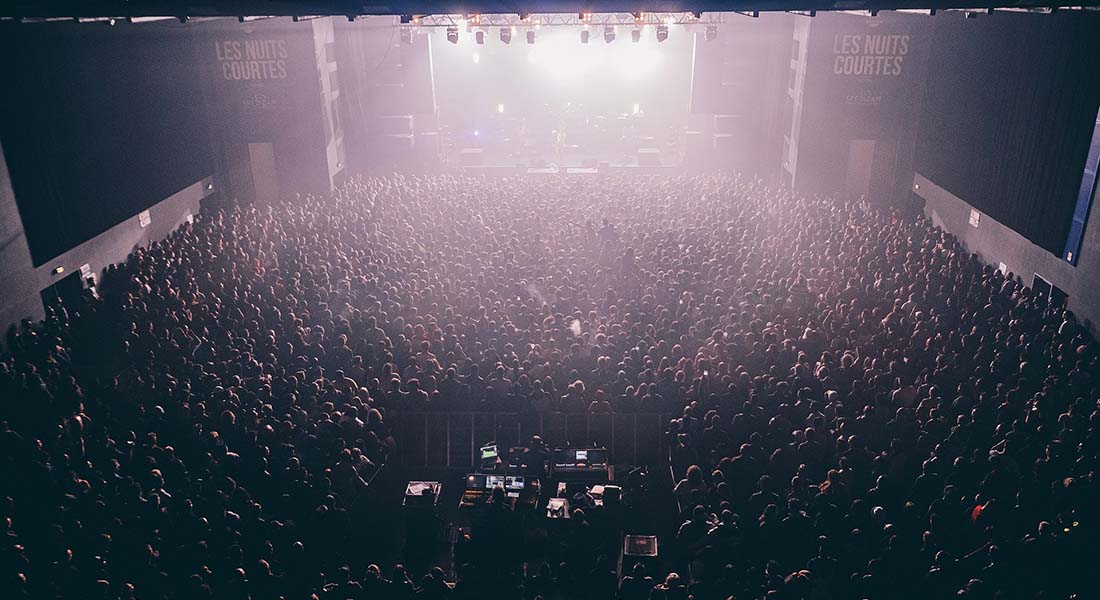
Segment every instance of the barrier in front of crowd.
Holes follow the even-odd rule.
[[[405,466],[442,468],[473,469],[479,462],[479,446],[489,441],[495,441],[503,455],[509,447],[526,445],[532,435],[538,435],[550,447],[570,445],[607,447],[611,464],[660,465],[667,457],[667,444],[665,436],[669,415],[653,413],[624,413],[602,414],[567,413],[435,412],[402,412],[387,417],[397,439],[399,458]]]

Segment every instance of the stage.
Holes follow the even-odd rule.
[[[543,153],[526,156],[480,148],[461,148],[448,153],[444,162],[448,168],[474,172],[521,174],[591,174],[622,171],[638,174],[653,173],[670,173],[680,171],[683,167],[682,153],[678,149],[642,148],[633,153],[599,153],[572,151],[557,153]]]

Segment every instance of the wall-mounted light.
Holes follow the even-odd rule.
[[[65,266],[56,266],[51,272],[55,275],[59,275],[65,272]]]

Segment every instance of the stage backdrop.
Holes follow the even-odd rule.
[[[1052,15],[994,14],[969,20],[950,13],[936,16],[930,69],[920,127],[915,171],[1054,254],[1060,254],[1065,244],[1100,98],[1100,20],[1096,15],[1075,12]]]

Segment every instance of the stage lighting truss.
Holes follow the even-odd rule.
[[[697,26],[718,25],[724,22],[722,13],[662,12],[648,13],[547,13],[519,15],[515,14],[491,14],[469,15],[456,14],[419,16],[419,27],[474,27],[531,28],[568,26],[613,27],[618,26],[643,28],[649,26]]]

